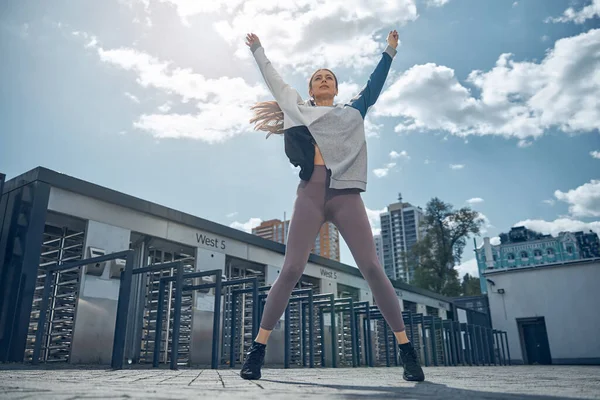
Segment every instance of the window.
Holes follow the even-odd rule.
[[[534,250],[534,255],[536,258],[540,258],[542,257],[542,253],[541,250],[537,249]]]
[[[570,246],[567,246],[566,250],[568,254],[573,254],[573,246],[569,245]]]
[[[515,257],[513,253],[509,253],[507,256],[507,259],[510,261],[514,261]]]
[[[528,253],[526,251],[522,251],[520,254],[521,259],[527,259],[528,257]]]
[[[553,248],[548,248],[547,251],[547,255],[551,257],[554,256],[555,253]]]

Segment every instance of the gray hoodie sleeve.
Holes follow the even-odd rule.
[[[298,104],[302,102],[302,98],[298,92],[283,80],[270,61],[266,56],[263,47],[255,44],[251,48],[254,57],[269,90],[279,105],[283,112],[293,118],[298,112]]]

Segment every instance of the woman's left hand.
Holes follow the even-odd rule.
[[[392,47],[395,49],[397,48],[399,39],[398,38],[398,32],[395,30],[391,31],[390,31],[387,38],[387,43]]]

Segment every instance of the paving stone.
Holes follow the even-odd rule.
[[[422,383],[407,382],[401,379],[402,369],[397,367],[386,368],[290,369],[263,369],[263,379],[256,381],[247,381],[240,378],[238,369],[205,370],[195,369],[182,369],[175,371],[167,369],[130,369],[117,371],[90,367],[40,367],[36,368],[10,365],[0,365],[0,399],[179,399],[200,398],[226,400],[267,399],[356,399],[405,399],[428,400],[436,399],[455,400],[461,399],[512,400],[600,399],[600,366],[514,366],[480,367],[424,367],[427,379]]]

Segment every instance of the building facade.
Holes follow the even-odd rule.
[[[600,258],[587,258],[560,263],[533,265],[522,265],[510,268],[494,269],[485,269],[484,276],[487,288],[491,319],[494,329],[506,331],[513,364],[591,364],[600,365],[600,337],[597,330],[600,325],[600,313],[593,311],[600,303],[600,292],[597,285],[600,280]]]
[[[340,255],[339,232],[336,226],[330,222],[326,222],[321,228],[316,238],[311,252],[326,258],[338,261],[340,260]],[[273,219],[262,222],[259,226],[252,229],[252,234],[256,235],[269,240],[284,244],[287,242],[287,234],[289,231],[290,220],[282,221],[278,219]]]
[[[381,234],[375,234],[374,236],[374,240],[376,251],[377,257],[380,264],[383,268],[384,263],[383,252],[383,245],[382,238]]]
[[[405,255],[417,241],[423,237],[423,232],[420,225],[424,217],[422,209],[402,201],[399,195],[399,202],[389,205],[387,211],[380,214],[381,232],[381,239],[383,259],[383,264],[386,274],[390,279],[399,280],[409,283],[413,281],[414,271],[409,269],[405,261]]]
[[[41,325],[41,361],[89,364],[108,364],[111,360],[119,299],[126,293],[128,300],[124,357],[136,364],[152,364],[160,282],[175,275],[173,263],[181,264],[184,273],[216,271],[229,282],[235,279],[256,279],[259,287],[270,285],[279,277],[285,257],[285,245],[255,235],[44,168],[36,168],[5,182],[0,203],[0,305],[0,362],[32,361],[42,297],[48,295],[48,316],[53,322]],[[216,288],[185,291],[181,296],[180,352],[174,355],[168,352],[170,325],[162,325],[164,345],[159,351],[160,362],[165,363],[175,355],[180,365],[205,365],[211,362],[211,340],[214,328]],[[317,294],[330,294],[337,298],[350,297],[373,304],[373,292],[358,269],[311,253],[298,285]],[[232,355],[239,364],[252,342],[251,328],[254,310],[245,293],[234,310],[233,290],[223,289],[219,312],[224,325],[219,330],[223,361]],[[398,301],[403,310],[436,316],[444,320],[455,316],[452,299],[400,282],[393,282]],[[336,356],[339,366],[352,365],[351,338],[346,330],[338,329],[335,333],[339,349],[333,355],[330,347],[317,348],[315,360],[323,354],[328,366]],[[300,323],[300,311],[295,307],[290,309],[291,339],[290,365],[302,367]],[[272,366],[284,363],[284,314],[271,334],[272,348],[265,361]],[[54,269],[66,263],[125,251],[129,253],[125,266],[118,260],[90,263],[54,274]],[[324,318],[321,325],[315,323],[315,337],[321,335],[328,344],[332,339],[331,319]],[[166,285],[165,324],[169,324],[174,311],[173,288]],[[119,277],[123,268],[137,273],[127,289]],[[388,337],[388,331],[372,325],[372,337]],[[44,286],[47,275],[55,288],[46,294]],[[234,322],[238,326],[231,346],[230,333]],[[376,353],[377,363],[385,363],[385,358]]]
[[[588,233],[580,232],[562,232],[557,236],[545,235],[528,229],[524,227],[513,227],[508,233],[500,234],[500,244],[492,245],[490,240],[487,236],[480,248],[475,241],[475,250],[479,273],[482,293],[486,293],[487,288],[483,273],[487,270],[494,270],[554,264],[592,258],[600,256],[598,235],[592,232]]]

